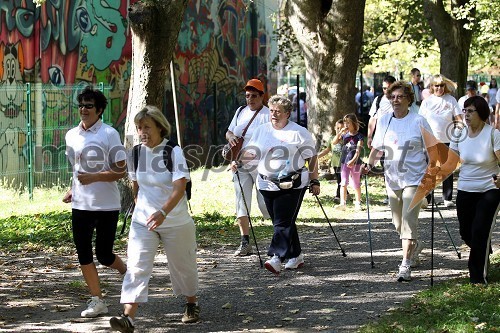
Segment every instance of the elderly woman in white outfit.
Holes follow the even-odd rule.
[[[455,128],[455,124],[462,121],[462,114],[457,101],[450,93],[456,89],[456,84],[441,74],[438,74],[431,77],[430,88],[431,95],[423,101],[419,110],[419,114],[423,116],[429,124],[436,139],[448,146],[449,146]],[[443,189],[442,193],[444,206],[449,207],[453,206],[452,198],[453,188],[453,172],[443,182]],[[447,160],[448,149],[439,149],[439,158],[442,164]],[[430,194],[426,199],[428,203],[431,202]]]
[[[391,101],[393,112],[383,116],[378,120],[377,129],[373,141],[368,163],[365,167],[364,173],[368,172],[373,166],[377,158],[385,153],[384,171],[385,181],[391,209],[393,223],[401,239],[403,255],[397,276],[399,282],[411,280],[411,267],[418,263],[418,255],[422,248],[422,243],[419,239],[418,220],[420,204],[411,206],[418,188],[429,167],[434,167],[437,159],[436,142],[424,142],[425,131],[431,133],[430,126],[423,117],[414,112],[410,112],[409,106],[413,103],[414,97],[411,85],[403,81],[396,81],[386,92],[387,96]],[[429,156],[429,165],[426,160],[426,149]]]
[[[123,281],[121,299],[124,306],[123,316],[110,318],[110,324],[113,329],[123,332],[133,332],[134,328],[133,322],[139,303],[148,302],[148,286],[158,245],[162,242],[167,256],[173,291],[176,295],[184,295],[186,299],[185,311],[182,320],[183,324],[199,321],[199,308],[197,304],[198,278],[196,259],[196,250],[195,225],[189,214],[185,192],[186,184],[189,178],[189,172],[182,150],[178,145],[171,149],[172,171],[168,171],[163,154],[170,134],[170,125],[164,116],[156,107],[147,106],[133,118],[142,144],[139,150],[137,169],[130,172],[130,177],[133,182],[133,189],[136,196],[136,204],[131,223],[127,253],[128,257],[128,269]],[[130,162],[129,167],[136,163]]]

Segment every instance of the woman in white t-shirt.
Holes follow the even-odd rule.
[[[418,265],[418,256],[423,247],[423,243],[419,241],[418,222],[418,217],[421,205],[414,200],[418,187],[421,183],[428,167],[426,155],[426,149],[429,156],[429,166],[434,166],[437,159],[437,150],[435,146],[436,142],[424,141],[425,131],[430,132],[430,127],[425,118],[408,110],[414,99],[414,94],[410,84],[403,81],[396,81],[389,88],[386,93],[392,104],[393,112],[382,116],[377,123],[377,130],[374,137],[368,163],[364,168],[364,174],[368,173],[373,167],[377,158],[384,154],[384,172],[387,192],[391,209],[393,222],[402,242],[403,256],[397,277],[398,282],[411,281],[411,267]]]
[[[451,137],[453,137],[453,132],[455,128],[455,124],[462,121],[461,117],[462,113],[455,98],[451,94],[456,88],[456,84],[441,74],[438,74],[431,77],[430,88],[431,95],[422,102],[419,112],[428,122],[436,139],[448,146],[449,146]],[[453,172],[449,177],[443,181],[442,185],[443,189],[442,194],[444,207],[449,207],[453,206],[452,198],[453,190]],[[447,159],[447,149],[439,149],[440,157],[440,161],[444,163]],[[428,203],[432,202],[429,194],[426,199]]]
[[[244,153],[244,162],[256,169],[259,175],[257,179],[257,187],[263,196],[274,226],[274,233],[267,254],[273,258],[265,262],[265,268],[275,274],[280,274],[282,262],[287,260],[284,269],[296,269],[303,266],[304,261],[299,238],[295,222],[307,185],[315,196],[320,193],[320,184],[318,180],[317,157],[314,140],[309,132],[303,127],[289,120],[292,110],[292,103],[287,97],[276,95],[268,100],[271,116],[271,122],[263,125],[256,129]]]
[[[500,132],[485,122],[489,116],[489,107],[487,102],[482,96],[472,96],[464,102],[465,127],[457,138],[451,142],[450,147],[456,154],[448,154],[449,158],[441,168],[435,168],[438,176],[444,177],[455,169],[460,159],[461,165],[457,186],[458,190],[457,197],[457,212],[460,228],[460,234],[463,240],[470,248],[468,265],[470,276],[470,282],[476,284],[486,284],[489,255],[491,251],[491,238],[499,208],[500,200],[500,180],[495,181],[495,177],[500,179],[498,162],[500,158]]]
[[[129,175],[133,182],[133,191],[136,203],[130,228],[127,252],[127,271],[124,277],[120,301],[124,306],[123,316],[110,318],[111,328],[122,332],[133,331],[135,315],[139,304],[148,302],[148,287],[158,246],[162,242],[168,261],[173,294],[186,296],[185,308],[182,323],[192,323],[199,320],[199,307],[197,303],[198,277],[196,258],[196,239],[194,222],[188,212],[187,200],[185,192],[187,183],[190,178],[186,162],[181,148],[177,144],[171,149],[166,148],[171,127],[164,115],[155,106],[147,106],[135,116],[134,121],[142,144],[138,149],[137,164],[134,160],[134,156],[129,156]],[[171,163],[170,170],[167,166],[164,154],[170,152]]]

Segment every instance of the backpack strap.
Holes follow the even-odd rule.
[[[237,126],[237,120],[241,112],[246,106],[247,105],[243,105],[239,107],[236,112],[236,118],[235,123]]]
[[[132,152],[133,160],[133,164],[134,168],[133,171],[135,172],[137,170],[138,166],[140,152],[142,144],[139,144],[134,146]]]
[[[384,95],[385,94],[382,94],[377,97],[376,106],[376,111],[374,115],[377,113],[380,107],[381,100]]]
[[[163,150],[163,157],[165,165],[168,171],[172,173],[173,169],[172,152],[174,148],[175,147],[179,145],[171,140],[167,140],[167,142]]]

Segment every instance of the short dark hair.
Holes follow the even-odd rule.
[[[392,83],[396,82],[396,78],[393,76],[390,75],[386,76],[383,80],[383,82],[389,83],[390,84],[394,84]]]
[[[481,120],[485,121],[489,118],[490,114],[490,111],[488,103],[483,96],[473,96],[469,98],[464,102],[464,108],[465,108],[471,105],[475,107]]]
[[[78,102],[93,100],[94,101],[94,105],[97,111],[101,110],[102,111],[99,115],[100,119],[101,118],[108,103],[107,99],[103,93],[99,90],[95,89],[90,85],[84,88],[84,90],[78,94],[77,99]]]
[[[410,72],[413,76],[416,72],[420,72],[421,71],[417,68],[412,68]]]

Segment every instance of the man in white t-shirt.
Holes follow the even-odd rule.
[[[382,87],[383,93],[376,98],[373,103],[369,112],[370,120],[369,118],[367,133],[367,144],[369,149],[371,149],[371,144],[376,127],[378,119],[382,116],[388,113],[393,112],[392,105],[390,101],[385,94],[387,90],[396,80],[393,76],[387,75],[383,80]]]
[[[264,94],[264,87],[261,81],[257,79],[250,79],[244,87],[247,106],[243,108],[239,108],[233,117],[226,133],[226,138],[233,146],[240,140],[248,123],[252,120],[245,134],[242,149],[249,143],[253,133],[257,127],[270,121],[270,115],[269,108],[263,104]],[[241,240],[239,248],[235,252],[235,256],[246,256],[252,253],[252,249],[249,237],[249,212],[251,211],[252,189],[255,188],[256,179],[258,175],[257,170],[250,166],[240,166],[233,175],[233,181],[236,197],[236,212],[238,223],[240,228]],[[270,218],[263,198],[259,191],[256,189],[257,200],[259,208],[262,213],[264,218]],[[256,112],[258,113],[253,120],[252,119]]]
[[[414,68],[410,71],[411,77],[411,78],[410,84],[412,85],[412,89],[414,93],[415,99],[411,106],[410,107],[410,111],[413,112],[418,113],[422,100],[422,90],[423,90],[420,85],[421,79],[421,74],[419,69],[418,68]]]
[[[476,81],[472,80],[470,80],[466,82],[466,95],[463,96],[459,98],[458,103],[460,109],[461,111],[464,107],[464,102],[469,98],[477,95],[477,85]]]
[[[72,211],[72,232],[82,273],[91,295],[87,309],[81,312],[81,317],[95,317],[108,312],[108,308],[102,297],[98,274],[93,257],[93,237],[95,231],[95,252],[97,260],[103,265],[115,269],[121,274],[126,273],[126,266],[117,254],[113,254],[113,249],[120,208],[120,195],[116,181],[126,175],[126,153],[117,130],[102,122],[101,118],[107,104],[106,98],[101,91],[95,90],[88,86],[78,96],[78,109],[81,121],[78,126],[68,131],[66,135],[66,155],[73,169],[73,178],[71,188],[63,198],[63,202],[71,203]]]

